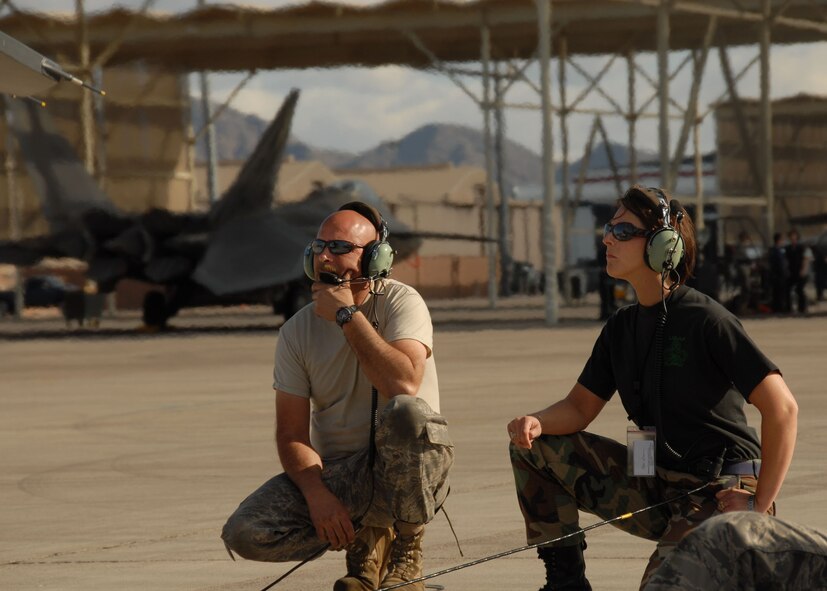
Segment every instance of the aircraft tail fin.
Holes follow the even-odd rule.
[[[298,89],[293,89],[284,101],[277,114],[263,134],[253,152],[245,163],[234,182],[213,207],[210,216],[211,226],[216,227],[239,215],[258,209],[269,209],[273,199],[278,171],[290,132],[292,120],[299,94]]]
[[[43,213],[52,232],[60,232],[76,225],[85,212],[95,209],[117,214],[117,209],[88,173],[70,144],[59,132],[48,110],[28,101],[5,97],[5,106],[10,112],[10,127],[20,147],[21,159],[41,201]]]

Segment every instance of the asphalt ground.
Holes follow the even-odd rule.
[[[194,311],[175,320],[175,330],[153,336],[136,331],[138,316],[125,314],[105,319],[99,329],[66,329],[60,318],[47,316],[0,324],[0,590],[156,589],[258,591],[293,566],[230,560],[218,536],[225,518],[249,492],[280,470],[273,443],[272,361],[279,320],[260,309]],[[427,529],[424,546],[427,573],[525,545],[524,530],[516,502],[507,451],[506,423],[514,416],[536,410],[565,395],[580,372],[601,326],[593,302],[561,310],[561,325],[546,329],[541,298],[516,298],[489,309],[486,301],[432,302],[442,405],[457,449],[451,493],[446,506],[465,555],[460,557],[446,518],[439,514]],[[807,317],[748,318],[743,321],[752,337],[781,368],[800,405],[799,436],[794,460],[777,505],[781,517],[827,532],[827,474],[823,468],[827,444],[827,305]],[[596,590],[635,590],[653,544],[605,526],[588,532],[587,573]],[[542,583],[543,569],[532,550],[448,574],[431,581],[449,590],[534,590]],[[344,553],[330,553],[298,570],[274,589],[289,590],[329,589],[344,570]],[[619,401],[614,399],[589,429],[623,441],[627,422]],[[758,426],[758,414],[749,407],[751,424]],[[583,526],[597,520],[584,514]]]

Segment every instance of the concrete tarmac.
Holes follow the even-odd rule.
[[[294,565],[231,561],[218,536],[225,519],[245,496],[280,469],[273,442],[272,361],[278,323],[256,311],[242,315],[200,317],[207,329],[199,329],[199,315],[183,317],[180,330],[158,335],[139,335],[130,330],[136,319],[121,319],[123,327],[64,333],[58,321],[0,329],[1,386],[0,391],[0,590],[156,589],[258,591]],[[528,298],[492,311],[480,305],[434,303],[435,345],[442,404],[457,449],[451,494],[446,506],[465,555],[461,558],[444,515],[438,515],[428,528],[425,541],[426,572],[432,572],[526,544],[508,459],[505,425],[512,417],[536,410],[564,396],[576,380],[600,330],[593,305],[562,310],[560,327],[544,328],[542,301]],[[827,532],[827,475],[823,466],[827,448],[827,317],[819,313],[809,317],[745,319],[749,334],[781,368],[800,405],[799,434],[795,458],[778,502],[779,516]],[[587,573],[595,590],[635,590],[654,544],[605,526],[588,533]],[[451,590],[535,590],[542,584],[543,568],[532,550],[445,575],[429,582]],[[344,571],[344,553],[330,553],[296,571],[275,590],[327,590]],[[589,430],[624,441],[627,421],[618,399],[611,401]],[[756,410],[748,408],[751,425],[761,424]],[[583,526],[597,520],[584,514]]]

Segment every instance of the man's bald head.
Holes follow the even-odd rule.
[[[355,211],[351,210],[339,210],[329,215],[320,226],[317,237],[325,240],[340,239],[349,241],[362,246],[378,238],[378,233],[372,221]]]

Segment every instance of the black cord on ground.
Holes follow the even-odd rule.
[[[407,581],[378,589],[377,591],[389,591],[463,569],[496,559],[527,550],[549,545],[605,525],[630,518],[635,515],[670,503],[698,492],[712,483],[708,482],[696,488],[671,498],[625,514],[594,524],[557,538],[547,541],[515,548],[442,570]]]

